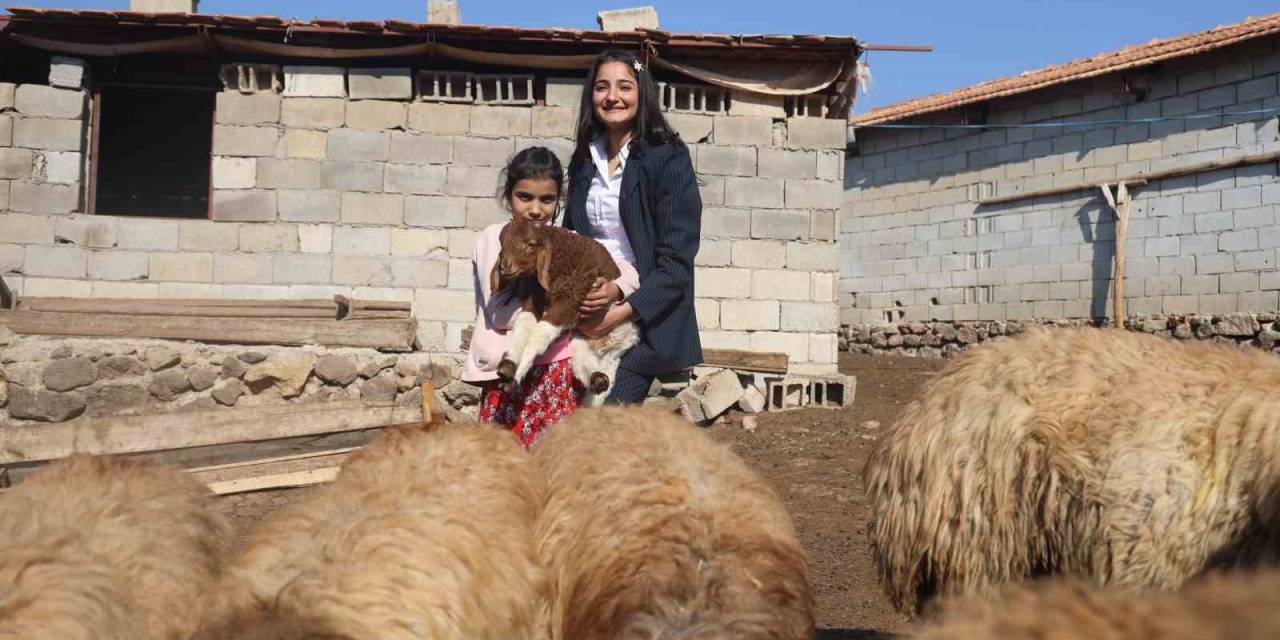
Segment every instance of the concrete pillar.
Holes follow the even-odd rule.
[[[460,8],[457,0],[428,0],[427,7],[427,22],[435,24],[460,24]]]
[[[130,10],[137,12],[160,13],[196,13],[198,9],[199,0],[130,0]]]
[[[638,28],[659,29],[659,24],[656,9],[651,6],[639,7],[597,12],[597,21],[602,31],[633,31]]]

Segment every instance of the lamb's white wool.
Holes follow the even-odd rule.
[[[516,363],[523,354],[526,346],[538,321],[536,315],[529,311],[520,311],[514,316],[511,332],[511,338],[507,350],[504,355],[504,360]]]
[[[532,331],[520,354],[513,381],[517,384],[522,382],[538,356],[545,352],[547,348],[562,332],[563,328],[546,321],[538,321]]]
[[[599,338],[589,339],[577,334],[571,341],[572,359],[572,366],[575,377],[587,387],[582,404],[587,407],[594,408],[601,406],[607,398],[616,378],[617,369],[623,355],[639,341],[639,332],[636,323],[629,321],[615,327],[607,334]],[[603,373],[608,379],[608,386],[597,394],[592,392],[591,378],[594,373]]]

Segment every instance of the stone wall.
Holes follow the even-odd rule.
[[[1000,205],[979,206],[978,199],[1086,182],[1090,183],[1280,149],[1276,115],[1222,115],[1279,107],[1280,40],[1273,38],[1164,63],[1158,69],[1137,70],[1055,87],[979,106],[905,121],[924,124],[954,124],[977,121],[1004,125],[1072,121],[1126,121],[1194,115],[1199,119],[1036,128],[856,130],[858,155],[848,159],[840,241],[842,322],[850,327],[907,322],[985,322],[1104,318],[1112,312],[1113,217],[1097,189]],[[1157,181],[1136,190],[1125,250],[1127,312],[1136,316],[1226,315],[1236,312],[1273,312],[1279,309],[1280,185],[1275,162]],[[1142,99],[1120,91],[1126,76],[1131,85],[1150,88]]]
[[[500,169],[516,150],[536,143],[551,147],[567,162],[582,80],[549,79],[542,103],[512,106],[427,102],[416,99],[410,69],[365,70],[318,67],[284,67],[283,88],[256,93],[222,92],[217,97],[210,220],[165,220],[84,215],[81,174],[68,169],[87,149],[82,123],[87,119],[83,91],[0,84],[0,144],[8,143],[7,127],[23,132],[0,154],[0,273],[22,294],[34,296],[299,298],[343,295],[414,302],[422,351],[457,354],[462,330],[474,320],[470,251],[476,233],[489,224],[510,218],[494,199]],[[787,118],[781,102],[743,98],[726,114],[669,113],[672,122],[690,144],[704,199],[703,244],[696,263],[697,311],[706,346],[787,352],[799,373],[834,370],[839,325],[836,298],[836,215],[842,201],[844,122],[813,117]]]

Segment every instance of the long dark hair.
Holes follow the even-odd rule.
[[[510,211],[510,200],[515,186],[520,180],[549,178],[554,180],[558,199],[562,198],[563,194],[564,173],[561,162],[551,150],[542,146],[531,146],[520,151],[511,158],[500,174],[498,196],[503,207]]]
[[[655,80],[647,65],[642,65],[634,52],[612,49],[603,52],[596,58],[584,84],[576,133],[574,158],[579,159],[590,159],[589,145],[604,131],[604,126],[595,119],[593,100],[594,86],[599,69],[604,63],[617,62],[624,64],[636,79],[638,99],[635,127],[632,142],[642,140],[653,145],[679,141],[679,136],[668,123],[663,114]]]

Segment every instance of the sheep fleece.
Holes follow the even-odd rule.
[[[212,495],[206,487],[178,469],[116,459],[76,455],[45,468],[0,497],[0,622],[0,639],[55,638],[62,640],[121,640],[186,638],[193,630],[204,595],[215,585],[233,536],[229,522],[210,509]]]
[[[334,483],[260,524],[228,572],[229,610],[223,618],[251,618],[254,606],[263,612],[264,621],[308,620],[313,632],[336,637],[393,640],[415,638],[466,638],[476,640],[537,639],[545,630],[547,584],[534,547],[533,526],[542,495],[540,481],[530,459],[510,432],[489,426],[470,423],[392,428],[348,459]]]
[[[871,541],[885,588],[898,609],[913,613],[932,594],[979,593],[1002,583],[1044,573],[1060,573],[1127,587],[1175,588],[1207,566],[1254,563],[1273,557],[1277,546],[1277,454],[1280,450],[1280,360],[1264,352],[1210,344],[1182,344],[1160,337],[1107,329],[1033,329],[1019,337],[995,341],[963,353],[909,404],[870,456],[864,472],[872,510]]]
[[[711,441],[691,424],[669,413],[646,408],[610,408],[577,410],[551,430],[533,454],[547,481],[547,499],[538,526],[539,549],[554,579],[550,634],[557,640],[608,638],[619,640],[806,639],[813,633],[813,603],[805,573],[805,559],[789,518],[774,491],[728,449]]]

